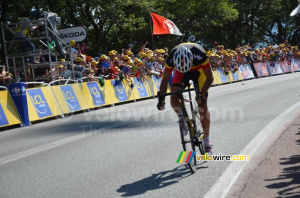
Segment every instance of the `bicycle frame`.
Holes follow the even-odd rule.
[[[183,112],[183,117],[188,120],[184,120],[186,121],[191,132],[193,137],[195,136],[197,128],[196,130],[195,128],[195,119],[197,119],[193,117],[191,120],[186,109],[185,103],[183,102],[189,102],[190,104],[191,112],[193,112],[194,111],[192,103],[191,92],[190,85],[188,85],[189,99],[189,100],[184,99],[182,92],[179,94],[180,98],[181,108]],[[192,114],[193,116],[193,113]]]

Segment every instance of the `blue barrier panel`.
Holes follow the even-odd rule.
[[[143,82],[142,81],[142,80],[135,77],[133,78],[135,86],[137,90],[138,94],[140,98],[149,97],[149,96]]]
[[[222,68],[218,68],[217,71],[219,75],[221,82],[222,83],[227,83],[227,78],[225,74],[223,69]]]
[[[9,91],[17,109],[22,120],[24,125],[27,126],[28,126],[31,124],[29,119],[28,108],[27,100],[25,83],[21,82],[22,83],[11,83],[9,86]]]
[[[112,85],[114,89],[115,95],[119,101],[120,102],[127,101],[128,99],[128,97],[126,93],[125,89],[123,85],[120,81],[116,80],[111,80]]]
[[[1,104],[0,105],[0,126],[10,125],[9,124],[9,123],[6,117]]]
[[[105,103],[106,105],[105,100],[99,87],[97,82],[90,82],[92,83],[87,83],[87,86],[91,95],[93,99],[94,105],[97,106],[104,105]]]
[[[34,107],[39,118],[43,118],[47,117],[52,116],[52,113],[47,102],[43,93],[41,89],[40,88],[38,89],[28,89],[27,92],[29,96],[29,98],[31,102]]]
[[[231,72],[233,80],[234,81],[239,81],[240,80],[238,75],[238,71],[234,71],[236,72]]]
[[[160,88],[161,81],[162,79],[161,78],[154,75],[152,75],[152,78],[157,89],[159,92]],[[155,94],[156,96],[156,93]]]
[[[61,86],[60,88],[62,92],[64,98],[67,103],[67,104],[69,108],[70,112],[81,110],[81,107],[79,103],[75,94],[71,85],[67,85],[65,86]]]

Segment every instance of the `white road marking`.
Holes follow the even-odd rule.
[[[278,116],[256,135],[253,139],[244,149],[239,155],[250,155],[250,162],[252,157],[259,152],[258,148],[264,144],[270,138],[269,135],[276,136],[283,133],[285,124],[291,120],[298,112],[300,108],[300,102],[298,102]],[[204,198],[210,198],[215,197],[222,198],[226,197],[226,196],[233,184],[245,167],[248,161],[240,161],[238,162],[232,162],[223,173],[222,175],[212,187],[205,195]]]
[[[49,150],[63,145],[80,139],[93,135],[95,133],[85,133],[77,135],[67,138],[57,141],[43,145],[26,150],[15,154],[0,158],[0,165],[6,164],[12,162],[26,157],[31,155],[36,154],[40,152]],[[114,124],[110,126],[104,127],[98,130],[107,130],[113,128],[114,128],[125,125],[130,123],[132,122],[126,122],[124,123],[120,123]]]
[[[60,140],[50,143],[32,148],[15,154],[0,158],[0,166],[32,155],[36,154],[40,152],[49,150],[63,145],[80,139],[91,136],[92,135],[96,133],[94,132],[88,132],[90,133],[85,133],[77,135]],[[127,121],[125,122],[117,123],[112,125],[103,127],[97,130],[98,131],[106,131],[109,129],[110,129],[136,122],[137,121]],[[160,113],[159,111],[155,111],[157,112],[150,113],[149,116],[152,115],[154,115]],[[170,110],[165,110],[165,112],[168,112]]]

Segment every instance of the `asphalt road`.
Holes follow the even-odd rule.
[[[176,160],[182,150],[176,116],[172,111],[168,102],[165,111],[156,111],[156,98],[78,114],[68,117],[35,124],[30,127],[13,129],[0,132],[0,197],[135,197],[204,197],[207,192],[211,192],[215,184],[231,164],[241,162],[217,161],[206,162],[199,165],[195,174],[191,174],[185,164],[177,164]],[[209,105],[211,112],[211,140],[214,146],[214,154],[239,155],[257,135],[280,114],[298,102],[300,98],[300,73],[282,75],[252,80],[224,85],[211,88],[209,95]]]

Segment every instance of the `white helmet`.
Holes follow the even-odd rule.
[[[189,48],[183,46],[179,46],[175,52],[173,58],[174,64],[177,70],[183,73],[184,73],[190,70],[192,66],[193,62],[193,55]]]

